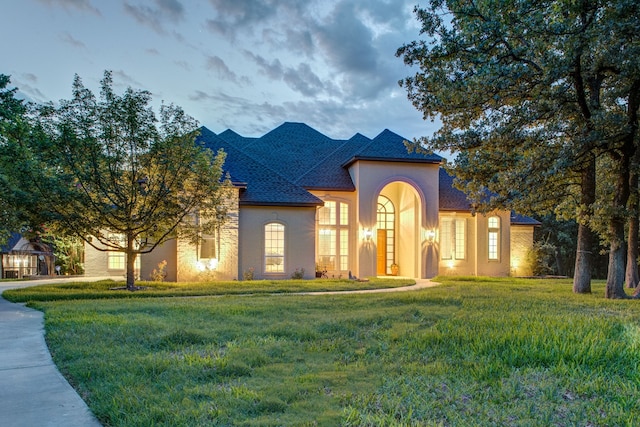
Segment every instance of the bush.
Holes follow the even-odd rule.
[[[555,271],[554,267],[556,254],[556,246],[546,241],[541,240],[534,242],[533,246],[529,251],[527,255],[527,259],[532,269],[533,276],[542,276],[551,274]]]
[[[303,279],[304,277],[304,272],[305,272],[304,268],[299,268],[301,269],[297,269],[292,273],[291,278],[294,279]]]

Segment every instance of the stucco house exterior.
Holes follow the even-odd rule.
[[[474,214],[464,194],[452,186],[453,180],[441,166],[441,156],[408,153],[402,137],[388,130],[371,139],[357,133],[348,140],[334,140],[302,123],[285,123],[259,138],[244,137],[230,130],[216,134],[203,127],[198,141],[214,151],[222,148],[227,154],[224,168],[234,184],[234,197],[228,201],[228,220],[216,236],[206,236],[199,246],[174,239],[151,253],[140,256],[138,267],[141,279],[147,279],[161,261],[166,260],[166,280],[187,281],[214,277],[223,280],[242,279],[249,272],[256,279],[283,279],[304,268],[304,278],[314,278],[316,269],[324,271],[330,277],[367,277],[395,274],[416,278],[429,278],[438,275],[478,275],[501,276],[531,274],[525,257],[533,242],[534,220],[504,211],[488,215]],[[85,253],[85,273],[89,275],[124,274],[124,254],[101,252],[87,246]]]

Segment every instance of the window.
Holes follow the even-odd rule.
[[[113,270],[126,270],[126,263],[125,252],[108,251],[107,256],[108,269]],[[108,239],[121,247],[125,247],[125,242],[124,235],[120,234],[112,233],[108,235]]]
[[[325,201],[323,207],[319,208],[317,215],[318,221],[318,232],[317,245],[318,263],[321,267],[330,271],[345,271],[349,270],[349,205],[343,202],[333,201]]]
[[[395,208],[390,199],[381,195],[378,197],[377,212],[377,224],[378,236],[376,236],[379,240],[377,244],[380,245],[380,252],[378,255],[378,270],[379,274],[391,274],[391,265],[395,263]]]
[[[466,220],[463,218],[441,218],[440,223],[440,247],[441,259],[452,260],[450,259],[462,260],[466,258]]]
[[[125,257],[125,252],[117,252],[109,251],[108,254],[108,269],[113,270],[123,270],[126,268]]]
[[[284,245],[285,239],[284,235],[285,231],[285,225],[278,223],[269,223],[265,225],[265,235],[264,239],[265,249],[265,273],[284,273]]]
[[[110,251],[107,254],[107,268],[110,270],[126,270],[126,255],[124,252]],[[109,234],[108,239],[123,248],[125,247],[125,238],[123,234],[111,233],[113,234]],[[140,255],[138,255],[135,260],[134,267],[135,271],[140,269]]]
[[[500,230],[500,221],[499,217],[493,216],[488,218],[488,260],[499,260],[499,252]]]

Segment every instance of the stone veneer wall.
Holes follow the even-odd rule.
[[[532,270],[527,258],[529,250],[533,247],[534,235],[534,227],[530,226],[525,226],[511,225],[511,276],[532,276]]]
[[[176,278],[177,282],[192,281],[215,280],[238,280],[238,252],[239,212],[239,189],[234,189],[231,196],[227,201],[227,209],[228,211],[227,220],[220,230],[219,241],[218,266],[215,271],[198,271],[196,267],[197,257],[196,246],[185,240],[177,239],[177,265]]]

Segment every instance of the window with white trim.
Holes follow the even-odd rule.
[[[440,249],[441,259],[446,260],[456,259],[457,260],[462,260],[466,258],[466,220],[463,218],[450,218],[445,217],[440,219]]]
[[[488,217],[488,260],[499,260],[499,253],[500,249],[499,245],[500,239],[500,218],[496,216]]]
[[[320,267],[329,271],[349,271],[349,204],[342,202],[324,200],[324,206],[318,209],[317,215],[318,223],[317,251],[318,257],[317,261]]]
[[[265,225],[264,243],[265,253],[265,273],[283,273],[285,260],[284,250],[285,234],[285,228],[284,224],[272,222]]]
[[[125,252],[117,251],[107,251],[107,268],[110,270],[126,270],[126,256]],[[108,239],[123,248],[125,247],[125,238],[124,234],[116,233],[112,233],[108,235]],[[134,270],[140,270],[140,255],[138,254],[134,263]]]

